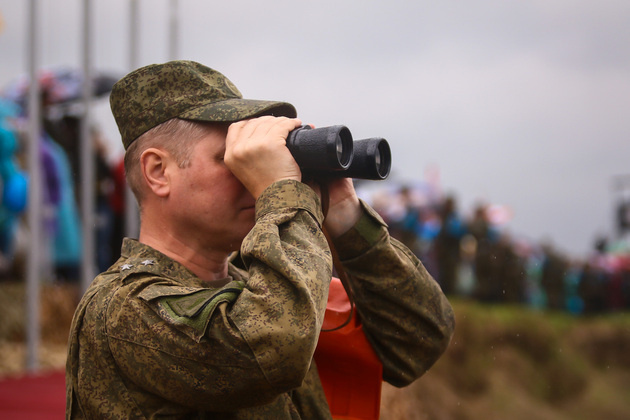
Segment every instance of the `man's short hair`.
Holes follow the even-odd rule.
[[[143,152],[149,148],[153,147],[161,149],[173,156],[180,169],[189,166],[193,149],[200,139],[210,131],[221,129],[227,123],[207,123],[173,118],[145,132],[128,147],[124,160],[127,182],[141,207],[146,190],[140,165],[140,158]]]

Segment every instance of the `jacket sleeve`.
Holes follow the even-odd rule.
[[[416,256],[400,242],[390,237],[385,223],[375,211],[362,202],[364,214],[355,227],[335,240],[335,245],[343,266],[349,278],[355,304],[367,337],[383,364],[383,379],[395,386],[406,386],[426,372],[447,348],[454,330],[454,315],[451,306],[437,283],[430,275]]]
[[[269,188],[257,201],[257,223],[245,240],[241,248],[241,256],[249,275],[246,287],[232,309],[231,318],[251,348],[270,383],[287,390],[300,386],[309,368],[323,321],[332,271],[332,257],[321,228],[323,217],[317,197],[311,188],[304,184],[292,181],[282,181],[282,188]]]

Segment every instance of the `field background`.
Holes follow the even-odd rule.
[[[516,305],[487,305],[455,299],[453,303],[457,319],[456,333],[447,352],[425,376],[407,388],[397,389],[384,383],[381,420],[448,420],[507,419],[565,420],[595,419],[620,420],[630,419],[630,314],[610,314],[591,317],[577,317],[563,313],[542,312]],[[39,353],[41,370],[64,369],[68,329],[78,297],[77,289],[69,285],[43,285],[41,308],[42,343]],[[0,377],[16,376],[24,373],[25,357],[25,299],[23,283],[0,282]]]

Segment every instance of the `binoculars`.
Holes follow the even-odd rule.
[[[388,177],[391,166],[391,152],[388,142],[382,138],[372,138],[354,141],[348,128],[342,125],[314,128],[303,126],[291,131],[286,139],[287,147],[304,173],[316,176],[323,176],[342,177],[371,180],[382,180]]]

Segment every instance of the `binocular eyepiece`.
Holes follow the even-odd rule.
[[[388,177],[391,167],[391,153],[388,142],[382,138],[372,138],[354,141],[348,128],[341,125],[327,127],[315,128],[303,126],[290,132],[285,143],[303,172],[314,175],[352,178],[372,180],[381,180]]]

